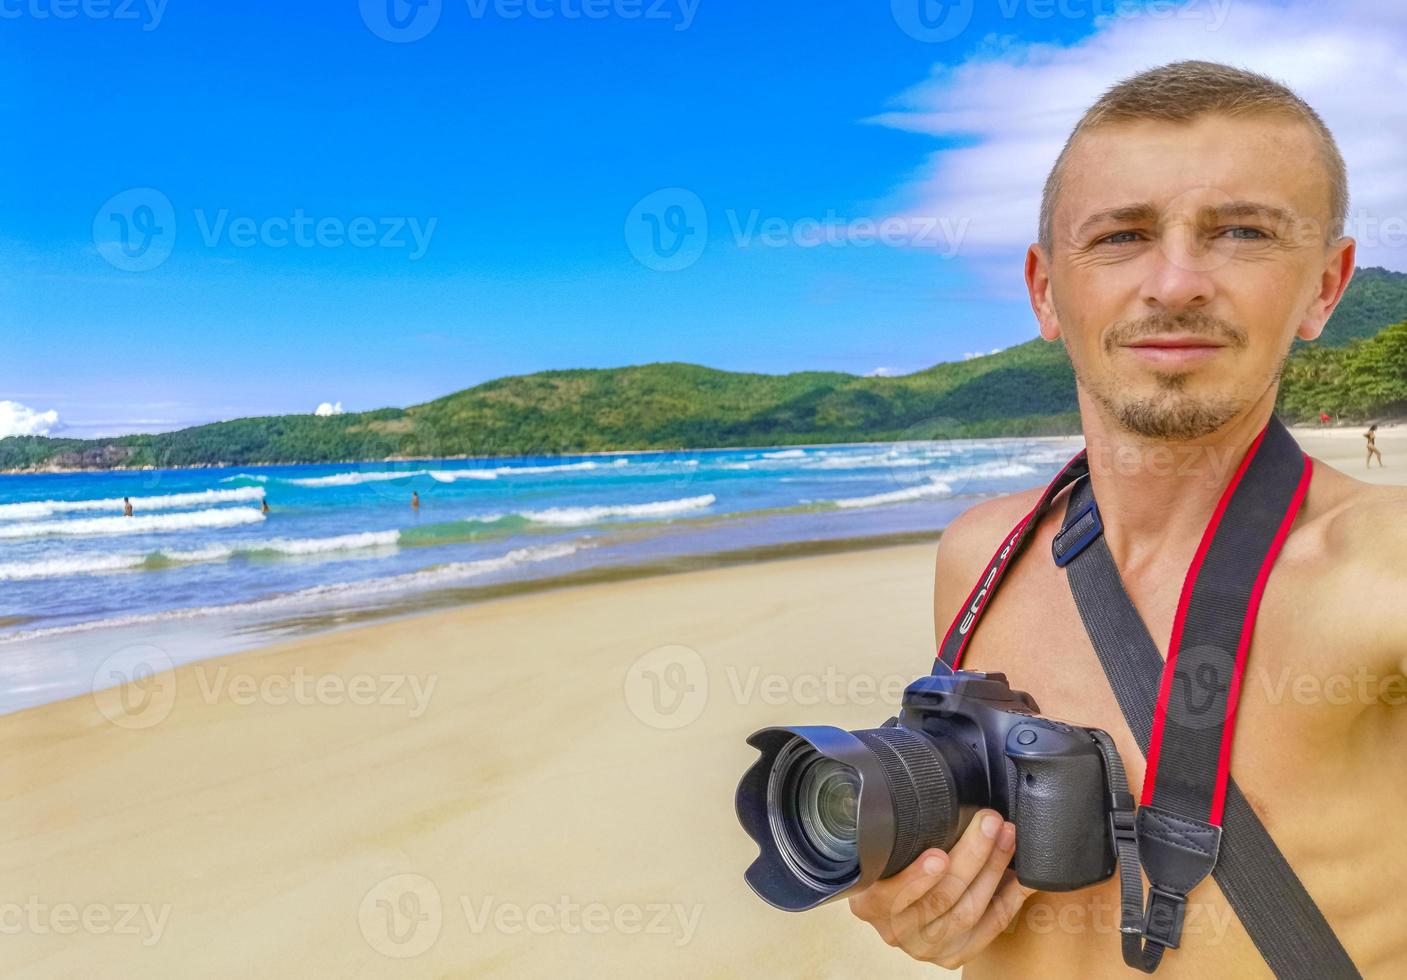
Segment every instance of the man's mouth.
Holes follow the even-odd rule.
[[[1204,336],[1167,334],[1137,339],[1121,346],[1140,359],[1163,366],[1194,363],[1210,357],[1225,349],[1226,345]]]

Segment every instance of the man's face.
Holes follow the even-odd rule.
[[[1120,426],[1148,438],[1184,441],[1209,434],[1257,402],[1276,381],[1294,336],[1316,337],[1323,323],[1308,314],[1319,291],[1327,254],[1328,176],[1308,126],[1274,117],[1232,118],[1210,114],[1185,123],[1141,121],[1098,127],[1072,146],[1053,220],[1054,255],[1050,267],[1052,313],[1041,317],[1046,337],[1063,336],[1080,384]]]

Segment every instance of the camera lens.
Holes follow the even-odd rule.
[[[960,810],[955,772],[932,735],[895,726],[850,732],[830,727],[770,728],[756,733],[748,740],[761,754],[739,784],[736,802],[740,822],[759,847],[759,856],[745,876],[756,892],[778,907],[795,910],[808,908],[859,885],[897,873],[927,847],[948,847],[956,839]],[[980,763],[950,738],[948,750],[960,765],[981,775]]]
[[[768,786],[768,810],[774,838],[785,864],[796,874],[821,888],[854,876],[858,866],[858,802],[860,783],[858,775],[847,765],[823,755],[802,738],[792,738],[778,754],[772,766]]]
[[[798,804],[803,830],[811,844],[830,859],[837,861],[853,861],[858,855],[857,830],[859,781],[855,772],[837,761],[819,757],[807,767],[801,779]]]

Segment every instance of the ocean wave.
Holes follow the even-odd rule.
[[[107,517],[20,523],[0,526],[0,538],[25,538],[55,536],[100,536],[176,532],[202,528],[223,528],[258,523],[266,519],[259,509],[237,507],[233,508],[220,508],[168,514]]]
[[[267,483],[269,479],[268,475],[248,474],[241,473],[239,474],[223,478],[218,482],[225,483],[234,482],[240,480],[244,480],[255,481],[261,483]]]
[[[904,489],[855,498],[845,498],[829,501],[835,507],[848,509],[882,505],[910,501],[923,498],[948,496],[953,493],[950,485],[939,480],[935,480],[929,483]]]
[[[307,488],[333,487],[420,477],[428,477],[438,482],[451,483],[460,480],[493,480],[502,476],[531,475],[624,467],[630,465],[630,459],[617,459],[609,463],[593,461],[562,464],[515,466],[507,465],[458,469],[425,469],[394,471],[356,471],[319,477],[288,479],[287,483]]]
[[[173,510],[227,503],[258,500],[265,494],[260,487],[242,487],[222,490],[212,490],[145,497],[130,497],[134,511]],[[0,504],[0,520],[34,520],[66,513],[101,511],[113,511],[120,515],[124,507],[124,499],[119,497],[87,500],[49,500]]]
[[[136,614],[62,626],[46,627],[0,635],[0,645],[43,637],[171,620],[195,618],[212,615],[249,612],[396,592],[447,584],[529,564],[567,557],[591,545],[582,543],[556,543],[515,549],[499,557],[449,564],[383,578],[314,586],[278,595],[246,602]]]
[[[661,517],[708,507],[717,502],[714,494],[706,494],[693,497],[636,504],[563,507],[521,512],[521,516],[538,523],[566,526],[588,524],[612,517]]]
[[[17,581],[75,576],[85,574],[116,571],[140,567],[146,559],[140,555],[102,555],[98,556],[78,556],[9,563],[0,563],[0,581]]]
[[[791,459],[802,458],[807,455],[804,449],[789,449],[772,452],[762,453],[762,457],[768,459]]]

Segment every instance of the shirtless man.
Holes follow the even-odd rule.
[[[1342,159],[1317,115],[1283,86],[1249,72],[1204,62],[1183,62],[1149,70],[1110,89],[1077,126],[1046,186],[1040,241],[1027,252],[1024,275],[1043,338],[1064,340],[1076,372],[1082,424],[1107,541],[1129,594],[1165,656],[1183,578],[1223,488],[1273,410],[1280,372],[1293,338],[1316,338],[1353,275],[1355,242],[1342,234],[1347,195]],[[1310,489],[1265,587],[1243,682],[1231,761],[1232,774],[1364,976],[1407,976],[1407,835],[1401,834],[1407,783],[1395,774],[1407,727],[1407,617],[1401,609],[1407,590],[1407,489],[1366,485],[1316,461]],[[913,958],[964,971],[965,980],[1128,978],[1118,934],[1118,878],[1070,893],[1032,892],[1015,880],[1010,864],[1016,828],[989,810],[978,814],[951,852],[928,850],[905,870],[850,899],[851,910]],[[1050,544],[1065,511],[1063,493],[991,602],[964,655],[964,668],[1003,672],[1053,717],[1104,729],[1115,737],[1137,799],[1146,765],[1089,642],[1063,572],[1050,560]],[[1263,977],[1271,972],[1210,876],[1191,891],[1181,947],[1166,954],[1157,974],[1167,980]],[[1002,540],[1040,495],[1035,489],[975,505],[945,530],[936,560],[935,623],[941,637]]]

